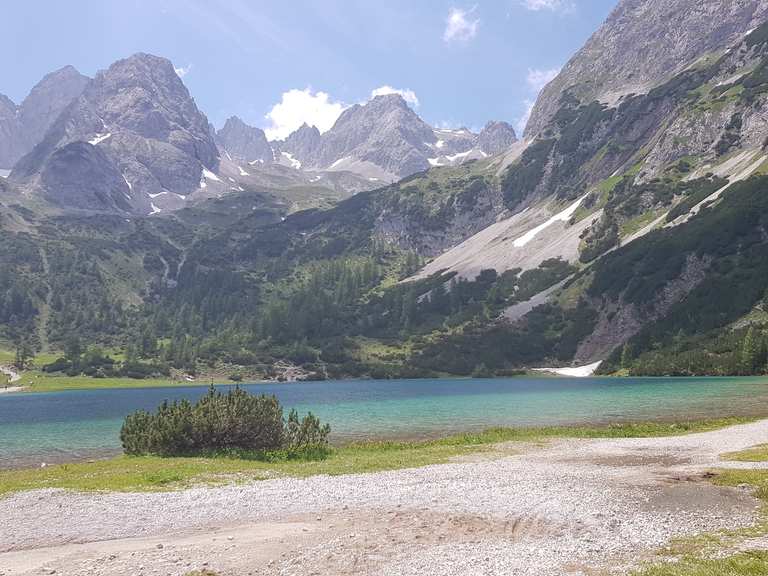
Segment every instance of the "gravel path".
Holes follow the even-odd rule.
[[[179,575],[205,564],[223,574],[238,574],[531,575],[587,574],[588,569],[626,565],[648,556],[675,537],[747,525],[755,521],[758,505],[746,490],[715,487],[702,478],[714,466],[749,466],[719,462],[719,454],[768,442],[767,420],[708,433],[660,439],[560,440],[543,447],[504,445],[496,453],[474,456],[450,464],[372,474],[263,481],[245,485],[155,494],[78,494],[55,490],[26,492],[0,500],[0,575],[59,573],[68,575],[149,574]]]

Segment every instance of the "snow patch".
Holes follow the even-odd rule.
[[[476,151],[474,149],[470,149],[470,150],[445,157],[448,161],[452,163],[458,160],[463,160],[467,158],[471,154]]]
[[[241,176],[249,176],[250,174],[244,170],[241,166],[238,166],[238,169]]]
[[[251,162],[250,160],[249,165],[253,166],[258,163],[263,164],[265,160],[261,159],[257,159],[252,161]]]
[[[438,140],[435,145],[436,148],[443,148],[444,144],[445,146],[445,141],[443,140]]]
[[[329,170],[333,169],[350,159],[349,157],[345,157],[337,160],[331,164],[328,168]]]
[[[96,136],[87,142],[92,145],[95,146],[101,142],[102,142],[107,139],[111,136],[111,133],[104,133],[100,134],[96,134]]]
[[[487,156],[487,154],[481,150],[474,148],[469,150],[451,155],[442,156],[434,158],[429,158],[428,161],[431,166],[442,166],[451,165],[455,163],[463,163],[470,156],[474,154],[478,155],[483,158]]]
[[[152,215],[160,213],[163,210],[159,208],[153,203],[150,203],[151,209],[152,210],[149,215]]]
[[[593,375],[600,365],[601,365],[602,361],[598,361],[591,364],[578,367],[562,368],[536,368],[532,371],[551,373],[562,376],[580,378],[585,378]]]
[[[168,192],[164,191],[160,191],[162,192],[151,194],[153,193],[147,193],[148,196],[152,199],[156,198],[159,196],[165,195]]]
[[[300,169],[302,164],[299,160],[295,159],[291,153],[285,152],[281,152],[281,153],[290,163],[292,167],[296,169]]]
[[[205,179],[212,180],[218,182],[222,181],[219,178],[216,174],[205,168],[203,168],[202,174]]]
[[[132,190],[132,185],[127,179],[124,174],[123,177],[124,181],[128,187],[131,192]]]
[[[538,234],[551,225],[557,222],[567,222],[572,216],[586,196],[585,194],[568,207],[542,224],[537,226],[518,238],[513,242],[513,246],[519,248],[524,246],[534,239]]]

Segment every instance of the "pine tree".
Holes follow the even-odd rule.
[[[24,335],[18,339],[16,346],[14,365],[16,368],[22,370],[28,367],[28,366],[34,358],[34,351],[32,346],[28,339]]]
[[[743,374],[749,375],[755,372],[760,351],[760,343],[755,332],[754,326],[750,326],[742,342],[740,363],[740,367]]]
[[[620,359],[622,369],[628,370],[631,368],[634,357],[634,352],[631,344],[627,342],[624,345],[622,349],[621,360]]]

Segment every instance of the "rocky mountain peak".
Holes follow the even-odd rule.
[[[248,162],[260,162],[267,163],[273,161],[273,152],[263,130],[248,125],[235,115],[227,119],[222,129],[216,132],[216,137],[219,144],[233,160]]]
[[[9,110],[13,111],[14,116],[15,115],[17,106],[9,97],[1,93],[0,94],[0,114],[7,114]]]
[[[168,59],[148,54],[140,53],[114,63],[105,71],[100,72],[86,91],[86,99],[98,108],[100,117],[106,128],[113,126],[130,131],[142,137],[165,141],[174,140],[174,145],[196,155],[204,165],[210,168],[214,167],[218,155],[209,134],[207,119],[198,109],[184,84],[175,71],[172,63]]]
[[[103,155],[88,154],[77,148],[73,157],[86,160],[91,174],[100,174],[112,182],[115,173],[120,174],[127,187],[131,211],[146,213],[163,203],[162,197],[182,197],[198,189],[203,167],[214,171],[218,165],[218,153],[205,116],[201,113],[169,60],[148,54],[138,54],[116,62],[89,82],[82,94],[65,109],[40,143],[14,167],[11,178],[26,187],[41,190],[44,195],[57,196],[50,179],[40,178],[48,169],[58,150],[78,141],[103,150]],[[94,167],[100,162],[109,162],[111,166]]]
[[[65,108],[83,92],[90,79],[79,73],[73,66],[68,65],[45,76],[30,92],[20,106],[20,121],[28,150],[42,140],[49,128]]]
[[[517,141],[517,136],[513,127],[506,122],[500,121],[489,121],[483,128],[478,136],[478,146],[485,154],[492,155],[500,153],[506,150]]]
[[[322,136],[322,145],[317,155],[310,160],[316,167],[327,167],[344,159],[372,164],[395,177],[405,176],[429,167],[426,158],[429,153],[429,145],[436,141],[433,129],[416,114],[399,94],[379,95],[367,103],[353,105],[341,114],[332,128]]]
[[[317,127],[303,123],[300,127],[289,135],[285,140],[273,143],[276,149],[283,155],[289,155],[289,159],[294,159],[306,166],[310,165],[314,159],[318,156],[320,147],[322,143],[321,133]]]
[[[90,79],[79,73],[73,66],[66,66],[44,76],[42,80],[35,85],[18,107],[6,97],[0,95],[0,168],[10,168],[25,154],[41,141],[50,127],[66,107],[81,94]]]
[[[629,93],[641,94],[660,84],[676,73],[688,67],[706,53],[719,51],[737,41],[739,37],[768,19],[768,0],[622,0],[604,23],[566,65],[557,77],[544,88],[535,105],[525,132],[526,137],[536,136],[549,123],[558,109],[561,96],[565,91],[583,103],[598,99],[611,105]]]

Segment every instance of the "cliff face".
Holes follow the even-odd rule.
[[[596,99],[612,106],[624,95],[645,93],[691,65],[705,54],[720,52],[737,42],[742,36],[765,21],[768,16],[768,0],[622,0],[606,21],[566,65],[561,72],[541,93],[533,110],[525,134],[528,138],[540,133],[553,119],[559,108],[562,94],[566,91],[584,104]]]
[[[65,108],[47,132],[45,138],[17,163],[10,177],[20,186],[40,194],[63,208],[74,206],[78,208],[102,210],[121,206],[128,211],[147,215],[152,209],[153,199],[162,195],[186,196],[197,189],[204,169],[213,170],[218,166],[219,156],[205,116],[199,110],[169,60],[146,54],[137,54],[114,64],[90,81],[80,96]],[[77,181],[78,174],[91,179],[96,174],[103,185],[98,187],[88,180]],[[90,202],[101,195],[111,196],[110,202]],[[66,164],[65,159],[77,160],[77,166],[70,169]],[[78,186],[84,191],[82,197],[76,198]],[[88,146],[100,149],[98,153],[86,150]]]

